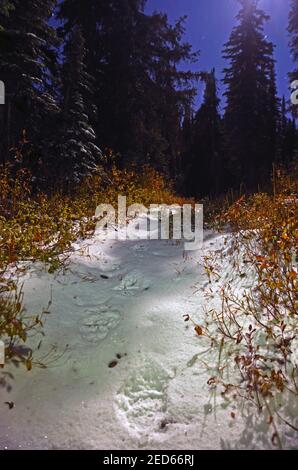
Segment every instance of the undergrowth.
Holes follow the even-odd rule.
[[[244,407],[248,405],[264,416],[272,430],[271,440],[273,445],[282,446],[282,440],[279,431],[279,425],[285,425],[298,432],[298,424],[293,413],[285,404],[294,403],[291,409],[297,409],[298,389],[298,289],[297,261],[298,251],[298,188],[297,169],[289,175],[279,169],[274,177],[272,194],[258,193],[247,197],[243,196],[219,216],[216,224],[232,231],[222,253],[205,257],[205,267],[210,283],[210,290],[207,296],[209,307],[214,298],[214,286],[221,300],[206,312],[206,321],[201,333],[207,338],[212,351],[217,351],[217,358],[213,364],[205,364],[210,375],[208,385],[227,402],[232,404],[240,400]],[[232,420],[237,418],[234,409],[231,413]],[[225,263],[229,263],[229,269],[223,269]]]
[[[92,236],[96,226],[95,210],[100,203],[111,204],[117,209],[118,195],[127,196],[127,204],[138,203],[147,206],[151,204],[182,204],[188,201],[175,195],[174,191],[169,182],[165,181],[164,177],[146,165],[140,170],[120,170],[114,167],[107,172],[99,168],[79,186],[72,189],[71,194],[63,194],[60,190],[50,195],[33,191],[29,170],[23,169],[14,174],[11,166],[7,165],[0,168],[0,339],[5,342],[5,352],[6,360],[17,360],[23,362],[29,370],[32,366],[32,350],[20,348],[20,344],[25,344],[31,331],[43,326],[44,313],[28,317],[23,309],[22,290],[16,282],[11,281],[10,273],[13,267],[16,273],[20,268],[20,261],[42,262],[50,274],[65,266],[74,241]]]

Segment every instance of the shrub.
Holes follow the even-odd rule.
[[[61,191],[57,191],[50,195],[33,192],[30,172],[25,169],[15,172],[7,165],[0,168],[0,276],[1,280],[0,297],[0,337],[6,340],[6,356],[8,360],[18,355],[17,343],[26,343],[30,329],[42,326],[41,316],[25,317],[22,305],[22,293],[18,290],[17,285],[9,281],[7,274],[12,266],[17,267],[19,261],[30,260],[43,262],[47,270],[52,273],[64,265],[65,261],[74,241],[91,236],[94,232],[96,221],[94,216],[96,208],[100,203],[110,203],[117,207],[118,195],[127,195],[128,204],[139,203],[146,205],[153,203],[177,203],[190,202],[176,196],[171,186],[159,173],[147,166],[138,170],[119,170],[114,167],[107,173],[100,167],[79,186],[73,188],[71,194],[65,194]],[[32,351],[27,348],[27,354],[21,358],[27,365],[31,364]]]
[[[298,345],[298,290],[297,259],[298,237],[298,188],[295,170],[291,176],[280,170],[275,173],[273,194],[260,193],[241,198],[219,217],[219,222],[231,231],[229,243],[220,254],[205,258],[205,266],[210,282],[214,282],[217,292],[220,291],[220,308],[214,307],[206,312],[206,320],[203,330],[205,336],[211,344],[212,351],[218,351],[218,357],[211,369],[210,387],[220,393],[223,399],[231,403],[240,400],[246,405],[251,403],[258,411],[267,415],[268,423],[273,427],[272,444],[281,445],[278,424],[283,423],[298,431],[297,424],[290,420],[285,409],[281,404],[281,396],[284,403],[298,398],[298,364],[296,352]],[[214,290],[207,295],[209,306],[214,296]],[[229,272],[221,266],[229,262]],[[235,412],[230,413],[235,419]]]

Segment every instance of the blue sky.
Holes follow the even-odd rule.
[[[199,70],[209,70],[215,66],[218,78],[222,78],[222,73],[225,63],[221,57],[221,53],[223,45],[228,39],[233,26],[235,25],[235,16],[239,8],[236,0],[148,0],[147,7],[147,11],[161,11],[167,13],[171,22],[181,16],[187,15],[185,39],[193,45],[194,50],[200,50],[201,54],[198,64],[193,68]],[[260,0],[260,5],[271,17],[266,27],[266,33],[268,37],[276,46],[275,54],[277,74],[277,81],[279,94],[288,97],[290,96],[287,74],[293,66],[292,65],[288,46],[289,38],[286,30],[290,0]]]

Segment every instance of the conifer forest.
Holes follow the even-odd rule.
[[[197,451],[231,450],[298,450],[298,0],[0,0],[0,450],[84,450],[109,451],[101,462],[110,465],[138,466],[141,453],[157,451],[165,460],[155,460],[155,464],[190,466]]]

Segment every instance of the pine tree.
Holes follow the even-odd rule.
[[[147,93],[152,107],[152,116],[166,143],[166,147],[163,158],[168,166],[168,171],[173,179],[181,178],[184,162],[181,157],[181,147],[180,125],[183,115],[183,111],[186,110],[185,122],[192,117],[186,115],[191,112],[196,91],[195,84],[201,74],[181,70],[181,63],[197,62],[198,53],[193,53],[190,45],[183,42],[184,30],[184,18],[179,19],[174,26],[169,25],[168,18],[164,15],[157,14],[149,18],[152,32],[148,34],[148,42],[151,48],[150,61],[145,67],[149,72],[149,77],[155,77]]]
[[[290,34],[291,38],[290,43],[290,49],[292,57],[294,63],[297,64],[298,60],[298,0],[291,0],[291,4],[289,16],[289,23],[288,30]],[[298,80],[298,69],[296,68],[290,75],[291,80]]]
[[[292,60],[294,64],[294,69],[289,74],[289,78],[291,83],[298,80],[298,69],[297,65],[298,61],[298,0],[291,0],[290,10],[289,15],[289,20],[288,31],[290,35],[290,43],[289,43]],[[297,119],[298,113],[296,104],[291,107],[291,111],[293,118]]]
[[[7,159],[10,149],[18,144],[22,134],[26,130],[26,135],[30,142],[40,149],[47,142],[43,130],[50,129],[51,116],[58,111],[54,89],[55,75],[57,71],[55,49],[57,42],[54,28],[49,25],[49,20],[54,12],[55,0],[8,0],[2,0],[0,12],[0,76],[6,87],[6,105],[1,111],[1,151],[2,159]]]
[[[90,123],[90,116],[96,114],[96,108],[93,102],[93,91],[94,81],[86,71],[86,55],[85,42],[79,27],[75,27],[69,34],[64,49],[64,61],[62,71],[62,94],[63,98],[62,109],[62,117],[60,139],[57,150],[57,160],[58,167],[56,172],[65,183],[77,183],[81,181],[83,177],[92,172],[99,162],[101,155],[100,149],[95,145],[96,139],[95,132]]]
[[[275,70],[275,61],[272,59],[269,63],[269,75],[268,73],[269,81],[263,111],[263,121],[262,128],[264,133],[263,138],[264,138],[262,152],[264,156],[264,164],[265,176],[266,174],[266,169],[270,170],[272,167],[272,163],[276,161],[278,152],[278,124],[280,120],[280,100],[277,96],[276,71]]]
[[[289,115],[285,97],[283,95],[281,106],[281,110],[280,117],[278,125],[278,162],[286,166],[290,164],[293,159],[295,152],[296,130],[296,126],[295,119],[289,117]]]
[[[86,56],[87,72],[96,80],[95,103],[100,111],[96,120],[92,122],[103,148],[109,148],[122,155],[121,164],[128,165],[133,162],[142,163],[149,163],[161,169],[166,167],[175,173],[179,158],[178,151],[181,110],[187,94],[194,92],[190,83],[192,74],[179,70],[180,61],[193,58],[190,47],[182,42],[183,26],[181,21],[172,27],[168,23],[167,16],[158,14],[150,15],[144,13],[145,0],[103,0],[99,2],[92,0],[84,2],[77,0],[63,0],[60,7],[59,18],[63,20],[62,34],[65,35],[73,25],[79,24],[86,40],[87,58]]]
[[[209,73],[205,73],[203,77],[205,84],[204,101],[196,115],[193,125],[193,143],[191,153],[191,160],[188,166],[187,186],[190,194],[200,197],[212,194],[219,194],[222,188],[223,166],[222,132],[221,127],[221,118],[219,112],[219,102],[215,73],[214,69]]]
[[[273,44],[267,40],[264,34],[264,24],[269,18],[258,6],[258,0],[238,0],[241,7],[237,18],[239,23],[233,30],[229,40],[224,49],[224,58],[230,62],[229,67],[224,70],[225,76],[223,81],[226,86],[225,94],[227,102],[224,119],[229,156],[230,171],[233,176],[234,184],[238,185],[245,183],[247,187],[252,188],[269,176],[271,168],[271,163],[275,158],[275,147],[274,143],[276,133],[277,103],[273,54],[274,48]]]
[[[192,107],[191,103],[186,103],[182,124],[181,133],[181,150],[184,168],[190,166],[192,162],[193,141],[194,133],[194,111]]]
[[[2,20],[8,17],[11,11],[13,10],[14,6],[11,0],[0,0],[0,9]],[[4,26],[0,23],[0,32],[2,29],[2,31],[4,30]],[[1,22],[1,18],[0,20]]]

